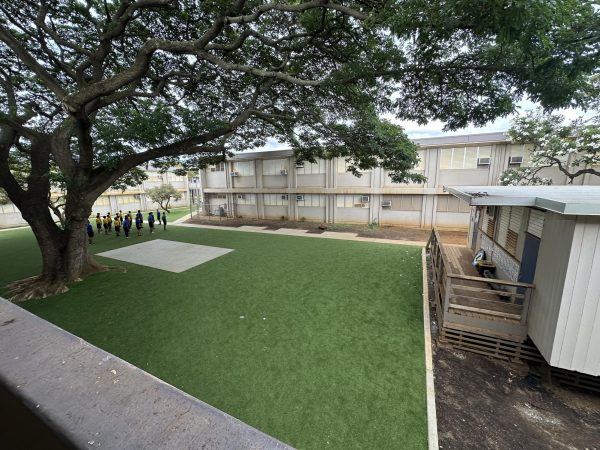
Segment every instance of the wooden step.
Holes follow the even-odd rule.
[[[466,311],[476,313],[482,315],[486,315],[511,319],[516,320],[520,320],[521,317],[520,314],[513,314],[499,311],[495,311],[490,309],[485,309],[474,307],[458,304],[451,304],[450,308],[455,310]]]

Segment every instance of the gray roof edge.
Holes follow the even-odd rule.
[[[600,186],[577,186],[573,187],[564,185],[560,186],[444,186],[444,190],[463,200],[472,206],[522,206],[535,207],[564,215],[576,215],[595,216],[600,215]]]
[[[505,132],[489,132],[487,133],[481,133],[458,135],[446,135],[422,138],[411,139],[414,143],[425,147],[451,145],[462,145],[487,143],[510,142]],[[231,161],[240,161],[250,159],[275,159],[293,156],[294,152],[290,149],[279,149],[281,150],[241,152],[228,159]]]

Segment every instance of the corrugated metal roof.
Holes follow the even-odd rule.
[[[444,187],[444,190],[474,206],[524,206],[535,207],[545,210],[549,210],[560,214],[571,215],[600,215],[600,186],[576,186],[569,185],[565,186],[460,186]]]

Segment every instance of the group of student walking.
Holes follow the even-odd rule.
[[[131,211],[124,215],[120,210],[113,219],[109,211],[105,216],[101,216],[98,212],[95,220],[98,234],[101,234],[103,230],[105,235],[112,234],[113,227],[117,237],[121,234],[122,229],[127,239],[131,229],[134,225],[137,231],[137,236],[141,236],[144,223],[144,218],[140,209],[133,218]],[[157,208],[156,217],[152,211],[148,213],[147,220],[151,235],[154,232],[155,222],[161,223],[166,231],[167,225],[167,217],[166,212],[161,213]],[[90,222],[88,219],[87,232],[89,243],[93,243],[94,231]]]

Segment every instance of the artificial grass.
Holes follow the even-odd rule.
[[[52,298],[21,303],[24,308],[119,356],[212,405],[295,447],[316,449],[387,448],[419,449],[427,446],[420,249],[394,245],[175,227],[163,232],[126,239],[109,236],[97,236],[91,250],[98,252],[155,238],[168,239],[235,249],[229,254],[178,274],[97,257],[103,263],[128,267],[127,273],[102,272],[72,286],[69,292]],[[0,286],[12,280],[35,274],[40,269],[39,254],[30,230],[0,231],[0,250],[3,255]]]

